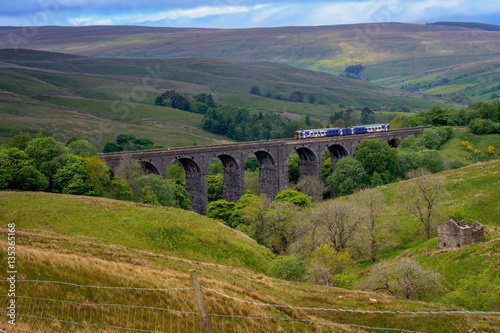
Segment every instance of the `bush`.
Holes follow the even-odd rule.
[[[297,257],[298,256],[284,256],[276,258],[271,264],[268,270],[267,274],[272,277],[291,281],[300,282],[304,280],[306,273],[306,262]]]
[[[500,129],[500,124],[496,123],[489,119],[473,119],[469,124],[469,129],[472,133],[479,134],[487,134],[500,133],[498,130]]]
[[[309,196],[305,194],[298,191],[292,190],[286,190],[281,192],[280,192],[276,195],[275,200],[275,201],[279,201],[289,203],[296,205],[300,207],[304,207],[310,204],[312,200],[313,199]]]
[[[228,223],[232,215],[233,209],[236,204],[235,203],[226,201],[226,200],[221,199],[216,201],[210,202],[207,207],[207,217],[217,220],[226,224]]]
[[[28,165],[29,166],[23,166],[19,171],[17,177],[19,181],[19,188],[23,190],[34,191],[46,191],[49,186],[49,179],[42,173],[32,166]]]

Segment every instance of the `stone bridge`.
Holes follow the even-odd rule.
[[[186,189],[189,194],[193,211],[205,215],[208,202],[207,185],[206,177],[208,166],[212,159],[219,158],[224,166],[223,198],[228,201],[235,202],[245,193],[244,168],[247,159],[255,154],[259,162],[259,193],[264,193],[273,198],[288,185],[288,162],[291,155],[296,151],[300,159],[300,177],[313,175],[321,178],[321,159],[324,152],[329,151],[332,161],[332,170],[335,163],[339,158],[353,154],[359,144],[364,139],[372,139],[379,138],[387,142],[393,147],[397,147],[400,140],[410,135],[418,135],[427,127],[415,127],[417,128],[400,129],[384,132],[334,137],[307,139],[282,139],[203,146],[185,147],[101,154],[100,158],[107,164],[111,172],[115,173],[120,166],[138,163],[149,173],[160,175],[165,178],[166,172],[170,165],[176,161],[180,162],[186,171]]]

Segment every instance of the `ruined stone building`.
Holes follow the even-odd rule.
[[[484,226],[476,220],[470,227],[465,220],[457,222],[450,219],[438,225],[438,248],[440,249],[444,248],[459,247],[473,244],[481,242],[484,242]]]

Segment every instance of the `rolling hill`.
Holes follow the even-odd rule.
[[[208,144],[225,139],[200,130],[202,115],[154,105],[155,97],[167,90],[174,90],[191,95],[202,93],[212,93],[219,102],[247,108],[254,113],[269,111],[317,115],[327,118],[335,111],[350,105],[360,108],[367,106],[377,108],[385,105],[397,108],[409,105],[416,109],[426,109],[436,105],[444,105],[441,101],[412,96],[405,92],[369,82],[344,78],[333,75],[265,61],[198,58],[115,58],[82,56],[31,50],[0,50],[0,111],[5,120],[0,127],[0,135],[7,139],[13,129],[25,131],[43,129],[50,133],[58,133],[66,137],[74,135],[90,137],[99,148],[104,142],[125,131],[126,126],[131,134],[142,136],[144,132],[150,132],[148,138],[168,146]],[[250,88],[257,84],[264,93],[287,96],[296,91],[314,95],[321,103],[297,103],[249,94]],[[142,128],[143,123],[149,125],[147,129]],[[182,129],[177,128],[179,124],[183,125]]]
[[[251,302],[279,304],[286,306],[308,307],[295,314],[279,312],[278,317],[306,318],[314,322],[321,321],[354,324],[431,332],[451,332],[459,326],[463,331],[473,326],[484,332],[494,331],[493,325],[499,327],[498,317],[488,316],[490,321],[480,316],[447,313],[448,315],[424,313],[420,315],[385,313],[385,312],[461,310],[455,306],[438,303],[409,301],[382,294],[356,291],[273,279],[263,275],[274,255],[242,234],[208,218],[173,208],[151,206],[99,198],[32,192],[0,192],[0,228],[4,234],[8,223],[16,223],[19,280],[64,281],[79,285],[109,286],[139,288],[189,288],[188,270],[196,268],[201,276],[204,287]],[[382,219],[398,219],[402,246],[383,253],[382,261],[390,263],[402,256],[409,256],[441,275],[444,287],[441,296],[455,289],[458,281],[472,272],[478,274],[498,264],[498,188],[500,160],[477,164],[430,177],[443,176],[446,180],[446,188],[450,195],[442,204],[446,213],[461,206],[467,210],[466,220],[477,219],[487,225],[486,242],[457,249],[438,250],[435,236],[428,241],[416,234],[419,225],[409,219],[398,205],[394,193],[395,184],[377,188],[387,199],[388,207],[383,211]],[[228,302],[217,303],[213,294],[207,297],[213,311],[224,311],[234,314],[242,309]],[[109,294],[103,300],[98,292],[85,291],[80,295],[87,304],[104,301],[113,295],[113,302],[122,302],[121,295]],[[50,298],[65,299],[72,296],[63,287],[52,289],[42,289]],[[154,299],[146,300],[131,291],[126,302],[148,306]],[[260,324],[251,320],[247,323],[238,321],[232,323],[241,331]],[[287,332],[296,329],[273,321],[271,332],[278,327]],[[348,314],[329,315],[325,309],[346,309]],[[372,268],[361,264],[359,278],[368,275]],[[31,311],[37,311],[45,303],[39,302],[30,306]],[[370,314],[350,312],[349,308],[358,311],[379,311]],[[6,249],[0,252],[0,259],[6,261]],[[1,240],[0,247],[5,249],[7,243]],[[113,312],[106,312],[107,316],[113,317]],[[410,316],[412,320],[401,320]]]
[[[21,28],[0,28],[0,48],[24,48],[101,57],[160,57],[177,58],[198,57],[220,59],[259,60],[270,61],[291,66],[336,74],[341,74],[348,65],[363,64],[366,68],[362,75],[364,79],[400,88],[402,83],[413,80],[431,80],[427,76],[432,75],[432,81],[451,86],[437,95],[460,93],[483,100],[495,99],[489,86],[498,80],[497,65],[493,76],[490,70],[477,72],[465,82],[461,81],[442,83],[435,79],[446,75],[449,70],[496,59],[500,53],[500,32],[492,26],[471,23],[461,24],[451,22],[439,23],[424,25],[393,23],[381,23],[308,27],[291,27],[248,29],[207,29],[161,28],[125,26],[57,27],[37,27],[35,33],[26,38]],[[476,89],[467,89],[469,85]],[[464,85],[462,89],[455,86]]]

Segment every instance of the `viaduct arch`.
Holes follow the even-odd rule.
[[[300,176],[314,175],[321,178],[321,158],[324,152],[328,150],[331,156],[333,169],[336,161],[342,157],[352,155],[363,139],[372,139],[379,138],[387,142],[394,147],[398,145],[400,140],[410,135],[419,135],[426,127],[392,130],[388,132],[372,133],[357,135],[297,140],[293,139],[271,140],[204,146],[173,148],[100,154],[100,157],[108,166],[112,174],[124,160],[128,164],[139,163],[145,172],[157,174],[165,178],[166,172],[169,166],[177,160],[181,163],[186,173],[186,189],[189,194],[193,211],[206,216],[206,208],[208,203],[207,184],[207,171],[209,162],[214,158],[219,158],[223,165],[224,173],[223,196],[225,200],[235,202],[245,193],[244,178],[244,166],[248,158],[254,153],[259,162],[259,192],[267,194],[271,199],[288,184],[288,160],[295,151],[300,157]]]

